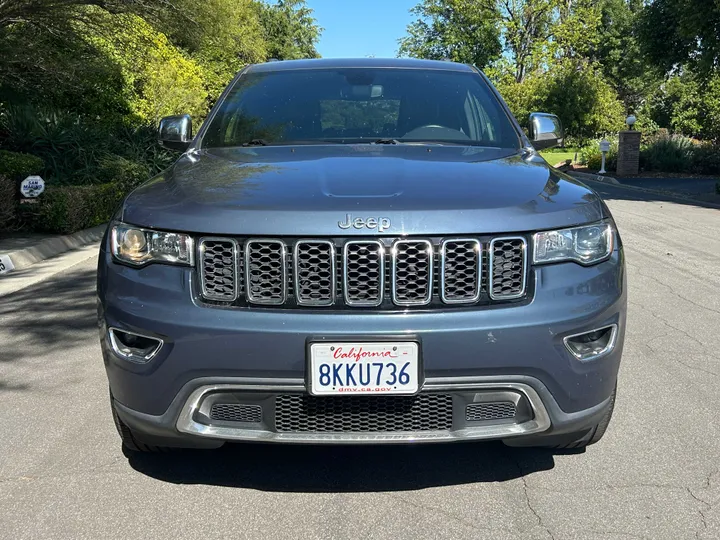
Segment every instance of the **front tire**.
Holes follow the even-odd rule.
[[[140,440],[135,432],[131,428],[124,424],[117,413],[114,401],[111,395],[111,410],[114,423],[122,441],[123,447],[129,451],[139,453],[160,453],[167,452],[169,448],[144,443]]]
[[[560,449],[581,449],[599,442],[603,437],[608,427],[612,417],[614,409],[617,387],[613,391],[608,409],[600,422],[587,432],[578,438],[567,443],[551,446],[551,448]]]

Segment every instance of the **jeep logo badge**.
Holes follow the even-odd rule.
[[[384,217],[379,217],[377,218],[373,217],[363,218],[359,217],[353,218],[351,214],[347,214],[344,222],[339,220],[338,225],[341,229],[348,229],[352,227],[356,229],[360,229],[364,228],[371,229],[377,229],[380,233],[390,228],[391,224],[390,218]]]

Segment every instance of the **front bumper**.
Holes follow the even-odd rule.
[[[114,264],[107,253],[101,251],[98,287],[102,350],[111,389],[120,418],[137,431],[172,445],[181,441],[213,446],[225,440],[260,440],[282,442],[398,442],[547,436],[580,431],[596,424],[607,409],[616,381],[623,347],[626,309],[626,280],[622,249],[618,247],[610,260],[589,268],[570,263],[533,267],[534,292],[531,303],[475,309],[422,310],[390,313],[256,308],[227,309],[203,305],[195,296],[192,269],[159,265],[136,269]],[[420,341],[425,380],[421,393],[446,391],[461,403],[474,400],[479,393],[508,390],[518,393],[532,405],[533,418],[508,426],[472,425],[456,419],[451,428],[440,432],[349,434],[279,434],[271,423],[248,429],[239,426],[230,430],[202,424],[187,416],[203,387],[221,385],[241,385],[233,390],[242,395],[264,392],[271,398],[282,393],[306,393],[306,344],[311,339],[362,340],[370,336],[404,338],[411,335]],[[162,338],[164,346],[148,364],[135,364],[117,357],[106,338],[109,326]],[[619,327],[614,349],[600,359],[583,362],[573,357],[562,343],[565,337],[613,324]]]
[[[484,395],[494,399],[509,399],[514,393],[525,403],[519,403],[518,418],[512,421],[469,421],[462,415],[466,408],[456,406],[452,428],[432,431],[323,433],[319,432],[293,433],[280,433],[271,428],[273,416],[272,402],[280,395],[304,392],[304,384],[301,380],[269,381],[248,379],[208,378],[191,381],[181,391],[164,414],[155,416],[134,411],[116,401],[114,405],[122,421],[142,437],[154,444],[173,446],[217,447],[226,441],[246,441],[280,443],[337,444],[442,442],[493,439],[511,440],[520,437],[537,441],[580,432],[597,424],[610,407],[610,398],[589,409],[572,413],[562,411],[546,387],[529,376],[453,379],[436,379],[426,380],[422,393],[451,393],[456,404],[477,403]],[[230,396],[242,402],[255,403],[259,401],[272,404],[264,411],[266,421],[231,425],[204,423],[202,417],[203,401],[213,396]]]

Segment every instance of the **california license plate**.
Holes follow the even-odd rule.
[[[312,343],[310,347],[310,357],[309,368],[311,373],[310,392],[314,395],[359,394],[415,394],[419,387],[419,348],[417,342],[360,342],[358,343]]]

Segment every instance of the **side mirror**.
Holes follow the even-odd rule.
[[[562,145],[564,140],[564,135],[562,125],[559,118],[555,115],[544,113],[536,113],[530,113],[530,135],[533,145],[536,150],[540,150]]]
[[[170,116],[162,118],[159,125],[158,137],[160,145],[169,149],[183,151],[187,150],[193,138],[191,116],[186,115]]]

